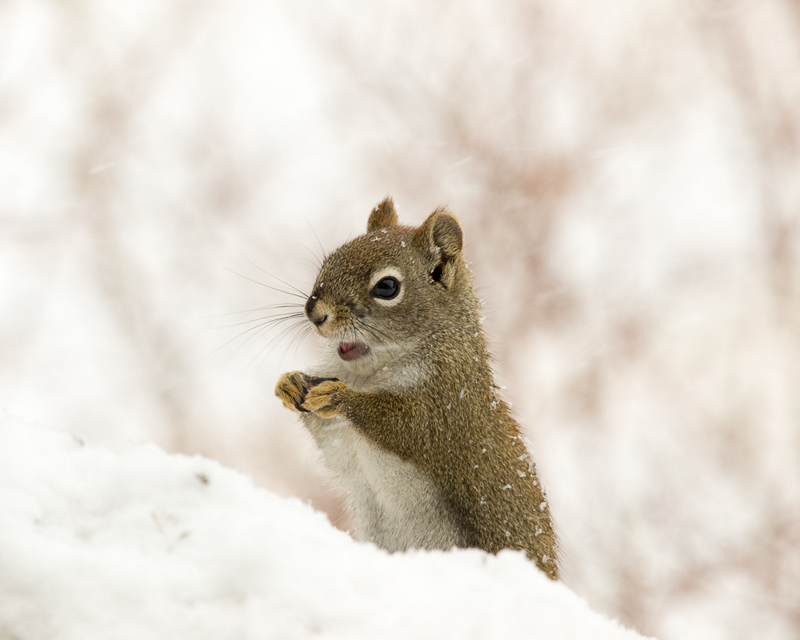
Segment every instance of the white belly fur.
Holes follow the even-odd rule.
[[[364,437],[347,421],[325,421],[309,416],[307,422],[313,433],[323,453],[327,465],[343,484],[348,493],[349,501],[357,516],[357,536],[360,540],[372,542],[389,551],[400,551],[412,548],[447,549],[458,544],[458,533],[449,516],[436,487],[417,467],[393,454],[379,448]]]

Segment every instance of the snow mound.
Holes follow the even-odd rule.
[[[120,454],[90,446],[71,436],[0,417],[0,638],[80,640],[278,638],[485,638],[518,637],[632,640],[643,637],[594,612],[563,584],[551,582],[519,553],[505,552],[493,557],[476,550],[388,554],[370,545],[359,544],[331,526],[326,517],[297,500],[281,498],[253,485],[249,478],[206,458],[167,454],[153,446],[139,446]]]

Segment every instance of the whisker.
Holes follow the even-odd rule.
[[[300,243],[296,243],[310,253],[314,259],[315,263],[311,263],[310,261],[304,260],[313,266],[317,266],[317,269],[321,269],[323,263],[315,253],[309,248],[305,245]]]
[[[358,322],[363,327],[380,342],[383,343],[383,341],[380,336],[384,336],[387,340],[393,343],[399,347],[402,345],[385,332],[375,327],[364,321],[359,319]]]
[[[328,257],[322,244],[316,232],[313,227],[310,223],[307,218],[304,217],[305,220],[315,238],[316,239],[322,253],[322,262],[324,262]]]
[[[224,268],[228,271],[240,277],[245,279],[258,285],[283,294],[301,298],[301,299],[305,300],[308,296],[301,292],[297,289],[298,293],[283,290],[266,284],[253,279],[247,276],[238,273],[230,269]]]
[[[300,332],[298,336],[295,339],[295,344],[296,344],[295,348],[294,357],[297,358],[297,352],[299,348],[301,342],[306,339],[306,337],[314,333],[310,325],[306,325]]]
[[[264,350],[273,345],[290,331],[300,324],[299,322],[282,329],[279,334],[273,337],[254,355],[245,368],[245,371],[251,367],[260,357]],[[265,361],[271,350],[265,354]]]
[[[266,354],[264,354],[264,359],[256,372],[259,370],[263,363],[278,343],[277,342],[281,340],[292,331],[297,329],[303,323],[297,322],[292,325],[284,329],[265,344],[254,357],[247,366],[248,369],[254,362],[261,357],[265,350],[267,350]]]
[[[276,314],[269,316],[263,316],[226,325],[222,325],[220,328],[227,328],[245,325],[255,322],[261,321],[274,322],[278,322],[282,320],[294,318],[304,318],[305,314],[299,312]]]
[[[381,344],[381,346],[385,345],[385,341],[381,337],[370,325],[360,320],[356,320],[352,325],[354,333],[357,334],[357,338],[364,342],[369,342],[364,339],[365,331],[367,332]],[[390,356],[394,358],[396,356],[390,352]],[[395,340],[390,340],[394,343],[400,345]]]
[[[199,363],[212,356],[236,340],[249,333],[254,332],[238,346],[231,356],[232,358],[239,350],[239,349],[262,330],[271,328],[284,322],[292,319],[292,316],[288,316],[266,321],[259,325],[246,329],[228,340],[198,361]]]
[[[306,323],[297,323],[290,328],[281,339],[291,336],[289,343],[284,352],[283,357],[285,358],[288,354],[289,349],[296,344],[296,349],[299,348],[300,341],[312,327]],[[258,373],[269,355],[269,351],[264,358],[256,371]]]
[[[304,305],[297,303],[281,303],[283,304],[266,305],[261,307],[220,314],[203,317],[206,319],[213,319],[249,313],[266,310],[286,308],[302,309]]]
[[[297,303],[288,302],[279,304],[267,305],[256,308],[248,309],[232,312],[207,316],[200,316],[206,319],[213,319],[230,316],[251,313],[258,311],[282,308],[293,308],[302,309],[304,305]]]
[[[267,275],[287,286],[299,294],[304,298],[309,297],[304,292],[290,283],[283,280],[272,274],[264,269],[242,254],[239,254],[252,265]]]
[[[353,329],[354,333],[358,339],[362,342],[367,342],[369,341],[364,339],[365,335],[365,328],[370,334],[375,339],[383,345],[383,341],[380,337],[373,333],[365,326],[360,323],[353,323]]]

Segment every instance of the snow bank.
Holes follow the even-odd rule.
[[[69,436],[2,417],[0,421],[0,637],[30,640],[57,638],[80,640],[270,638],[490,638],[517,637],[633,640],[642,637],[595,613],[562,583],[552,583],[519,553],[506,552],[494,557],[475,550],[390,554],[357,542],[331,526],[325,516],[296,500],[281,498],[254,486],[249,478],[210,459],[167,454],[153,446],[140,446],[118,454],[86,444]]]

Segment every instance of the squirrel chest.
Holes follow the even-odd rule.
[[[360,539],[370,541],[390,551],[401,551],[413,548],[445,549],[455,546],[462,546],[458,527],[451,517],[440,490],[431,477],[412,462],[407,461],[364,436],[355,425],[345,418],[322,421],[308,415],[306,422],[323,454],[326,465],[336,475],[347,492],[349,506],[355,512],[357,532]]]
[[[311,371],[284,373],[275,390],[288,408],[298,412],[324,455],[326,464],[347,490],[351,508],[355,511],[358,536],[391,551],[422,548],[478,547],[494,554],[503,549],[522,549],[550,578],[557,578],[555,541],[547,503],[518,426],[495,386],[469,270],[462,257],[462,230],[454,216],[438,209],[418,228],[399,225],[392,201],[388,199],[372,210],[365,233],[327,256],[305,305],[305,316],[327,343],[321,359]]]

